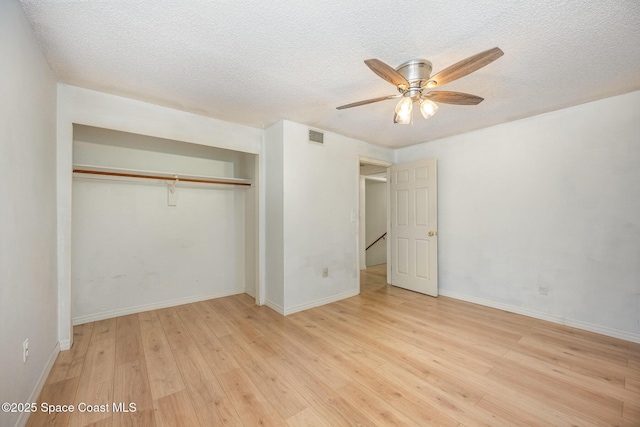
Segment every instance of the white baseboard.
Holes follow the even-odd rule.
[[[264,303],[270,308],[284,316],[327,304],[358,295],[360,292],[359,288],[354,290],[324,298],[319,299],[306,303],[291,307],[286,308],[267,299]]]
[[[637,334],[625,331],[622,331],[615,329],[580,321],[571,319],[564,319],[564,325],[575,328],[597,333],[608,336],[621,339],[632,342],[640,343],[640,334]]]
[[[197,302],[212,299],[245,293],[245,289],[234,289],[211,294],[195,296],[173,300],[165,301],[113,310],[76,317],[73,318],[73,325],[77,325],[111,318],[148,311]]]
[[[449,297],[505,311],[523,315],[530,317],[584,330],[636,343],[640,343],[640,334],[615,329],[593,324],[586,322],[570,319],[560,316],[552,315],[534,310],[529,309],[484,299],[444,290],[439,290],[440,295]]]
[[[61,351],[69,350],[71,347],[71,343],[69,339],[65,340],[63,340],[59,342],[60,350]]]
[[[35,386],[26,402],[37,402],[39,396],[45,384],[47,379],[60,351],[60,343],[56,343],[47,361]],[[24,427],[27,423],[30,413],[26,412],[22,412],[19,417],[15,425],[17,427]]]
[[[282,315],[284,315],[284,308],[281,306],[267,299],[265,301],[265,305],[270,308]]]
[[[359,288],[339,294],[330,296],[330,297],[323,298],[306,303],[291,307],[284,308],[282,314],[286,316],[291,314],[320,306],[334,302],[351,297],[358,295],[360,292]]]

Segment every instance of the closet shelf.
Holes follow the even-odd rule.
[[[143,170],[138,170],[97,166],[78,164],[73,164],[73,171],[74,176],[99,179],[132,180],[136,180],[146,179],[160,181],[170,181],[179,183],[200,184],[228,185],[245,186],[252,186],[252,180],[247,179],[185,174],[177,173],[176,174]]]

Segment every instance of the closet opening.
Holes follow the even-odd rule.
[[[73,169],[71,239],[71,304],[73,325],[134,313],[242,293],[259,299],[258,260],[258,158],[256,154],[82,125],[73,124]]]

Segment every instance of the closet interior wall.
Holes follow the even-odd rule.
[[[168,180],[124,178],[74,174],[72,204],[72,301],[73,323],[77,324],[151,309],[246,292],[254,296],[257,282],[257,156],[254,154],[74,124],[73,160],[74,168],[80,165],[96,168],[114,168],[125,171],[143,171],[181,176],[186,175],[250,180],[254,186],[199,184]]]

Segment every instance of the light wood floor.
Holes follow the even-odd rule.
[[[285,317],[265,307],[257,307],[248,295],[240,295],[75,326],[73,349],[60,354],[39,399],[50,404],[89,404],[136,403],[136,413],[61,413],[49,416],[39,412],[32,415],[28,425],[118,426],[122,425],[173,426],[265,425],[314,426],[362,425],[443,426],[581,426],[640,426],[640,345],[455,300],[446,297],[432,298],[384,285],[385,266],[377,266],[362,274],[362,295]]]

